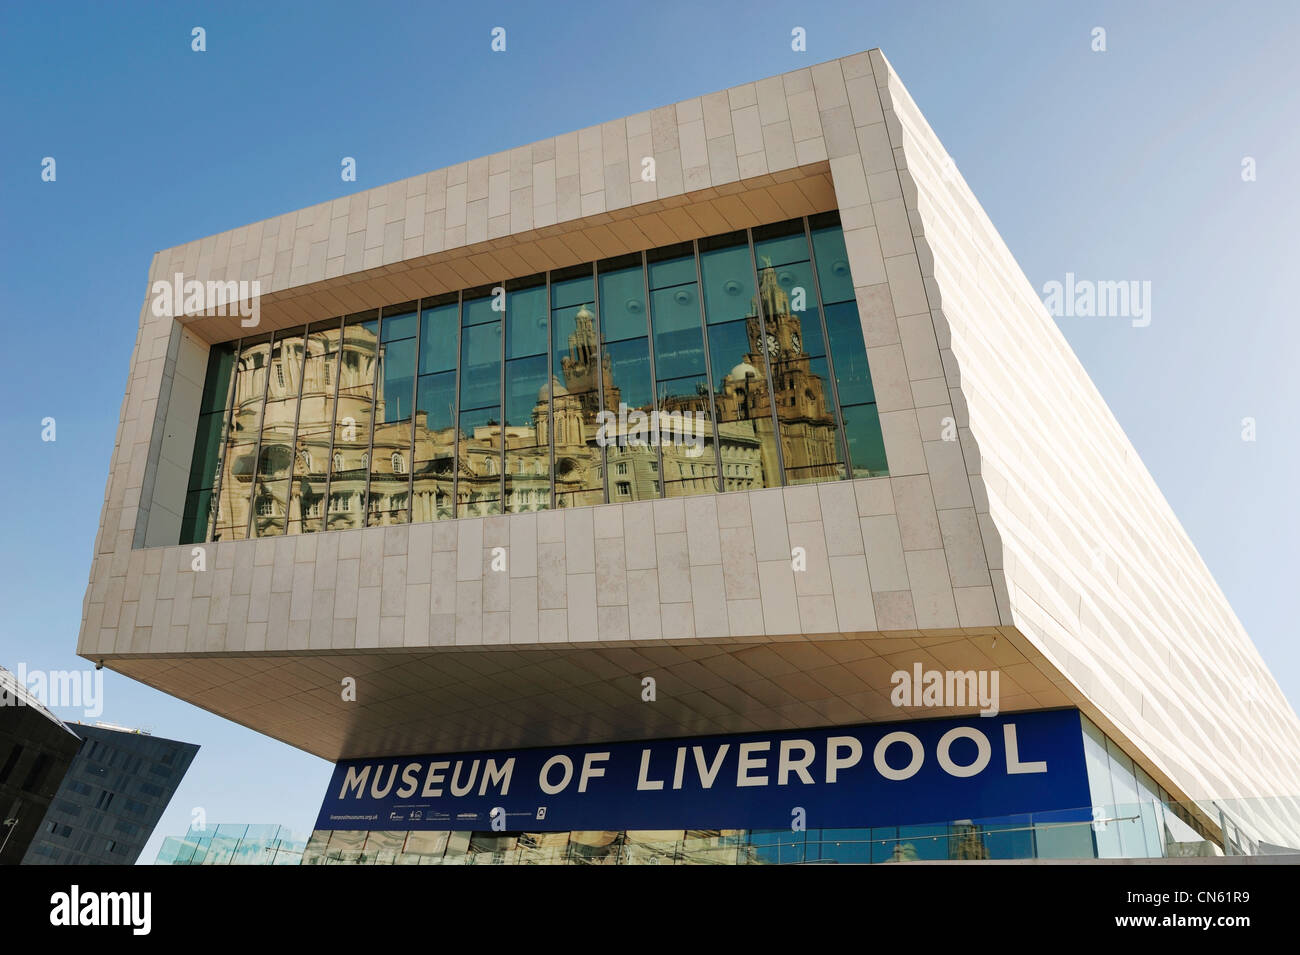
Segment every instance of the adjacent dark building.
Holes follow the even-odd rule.
[[[22,860],[38,831],[62,779],[77,753],[80,740],[67,726],[30,694],[8,670],[0,667],[0,813],[0,864],[17,864]]]
[[[22,859],[23,864],[134,864],[199,749],[197,745],[153,736],[143,731],[110,726],[73,724],[69,729],[82,739],[48,806]]]

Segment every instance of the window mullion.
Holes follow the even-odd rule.
[[[822,296],[815,248],[812,241],[809,221],[806,215],[803,219],[806,240],[809,248],[811,270],[817,299],[819,319],[821,323],[822,339],[826,355],[827,371],[829,377],[840,444],[845,479],[853,478],[852,461],[849,455],[848,437],[844,422],[839,394],[825,312],[825,303]]]
[[[767,334],[765,316],[765,306],[760,274],[758,270],[751,230],[747,228],[746,232],[755,283],[755,292],[760,333],[758,344],[764,363],[768,392],[769,407],[773,422],[779,483],[771,486],[784,486],[786,482],[786,472],[784,462],[782,433],[778,410],[776,392],[774,387],[775,379],[772,368],[773,358],[766,346]]]

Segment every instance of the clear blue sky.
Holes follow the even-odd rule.
[[[1083,278],[1152,281],[1152,324],[1140,329],[1121,319],[1061,318],[1061,326],[1294,705],[1300,698],[1300,646],[1294,638],[1298,521],[1297,332],[1292,280],[1300,262],[1299,4],[962,2],[702,3],[698,1],[612,4],[256,3],[6,3],[0,11],[0,285],[5,349],[0,440],[11,456],[0,474],[5,526],[0,558],[0,664],[53,670],[84,666],[74,651],[91,552],[150,258],[155,251],[338,196],[700,94],[877,46],[883,48],[1036,288],[1071,271]],[[163,835],[185,830],[192,806],[204,807],[209,822],[275,822],[309,830],[331,767],[321,761],[107,671],[105,718],[202,745],[200,754],[141,859],[151,863]],[[357,157],[358,182],[340,181],[340,157]],[[489,52],[492,27],[507,28],[507,53]],[[190,52],[191,27],[207,29],[207,53]],[[790,51],[792,27],[807,29],[808,53]],[[1092,27],[1107,29],[1107,53],[1090,51]],[[40,181],[42,157],[57,158],[57,182]],[[40,420],[57,418],[57,442],[42,443]],[[1242,442],[1240,420],[1257,418],[1258,441]],[[1242,157],[1257,159],[1258,181],[1241,181]]]

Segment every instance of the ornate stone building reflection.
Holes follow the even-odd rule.
[[[540,389],[529,421],[503,422],[499,412],[461,434],[455,426],[432,427],[429,420],[455,421],[454,409],[420,408],[389,422],[385,349],[373,321],[326,327],[243,348],[236,361],[232,413],[216,517],[217,538],[261,537],[499,513],[506,512],[534,511],[552,506],[551,428],[554,432],[553,483],[558,507],[602,503],[605,466],[609,467],[610,501],[657,499],[666,481],[669,496],[717,491],[717,466],[721,461],[721,491],[780,485],[772,410],[775,402],[787,482],[820,481],[844,475],[829,387],[804,349],[803,322],[817,313],[796,314],[774,268],[765,263],[744,318],[748,349],[740,355],[711,354],[716,389],[659,395],[660,421],[686,422],[680,434],[665,434],[661,447],[629,440],[627,431],[606,428],[607,462],[602,456],[598,435],[601,404],[627,428],[627,416],[617,417],[625,393],[615,378],[609,352],[597,349],[597,322],[590,306],[581,307],[550,386]],[[635,409],[649,417],[654,408],[648,401]],[[720,454],[714,449],[714,415]]]
[[[791,309],[790,295],[780,285],[776,269],[764,262],[759,278],[759,294],[745,317],[749,350],[724,378],[717,399],[720,436],[724,449],[724,491],[753,485],[731,482],[726,451],[728,444],[750,444],[761,450],[762,487],[781,484],[771,439],[773,394],[780,423],[781,452],[791,484],[843,477],[837,441],[837,427],[824,378],[812,369],[812,360],[804,348],[803,319]],[[766,323],[765,335],[758,318],[759,298]],[[767,369],[771,363],[772,393],[768,390]],[[817,323],[816,311],[804,314]]]

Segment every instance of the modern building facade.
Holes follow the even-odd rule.
[[[23,864],[134,865],[197,753],[198,745],[157,737],[143,731],[101,723],[90,725],[75,723],[70,727],[80,738],[80,744],[23,859]]]
[[[79,739],[61,720],[45,707],[11,671],[0,666],[0,821],[0,865],[18,865],[41,830],[41,824],[62,779],[78,750]]]
[[[926,857],[1175,855],[1300,847],[1300,723],[1133,449],[884,56],[873,50],[591,127],[314,206],[159,253],[151,267],[85,604],[79,654],[339,765],[303,862],[882,860]],[[930,675],[969,694],[897,695],[898,674]],[[997,673],[996,716],[973,702],[979,675]],[[257,295],[249,310],[212,306],[243,294]]]

